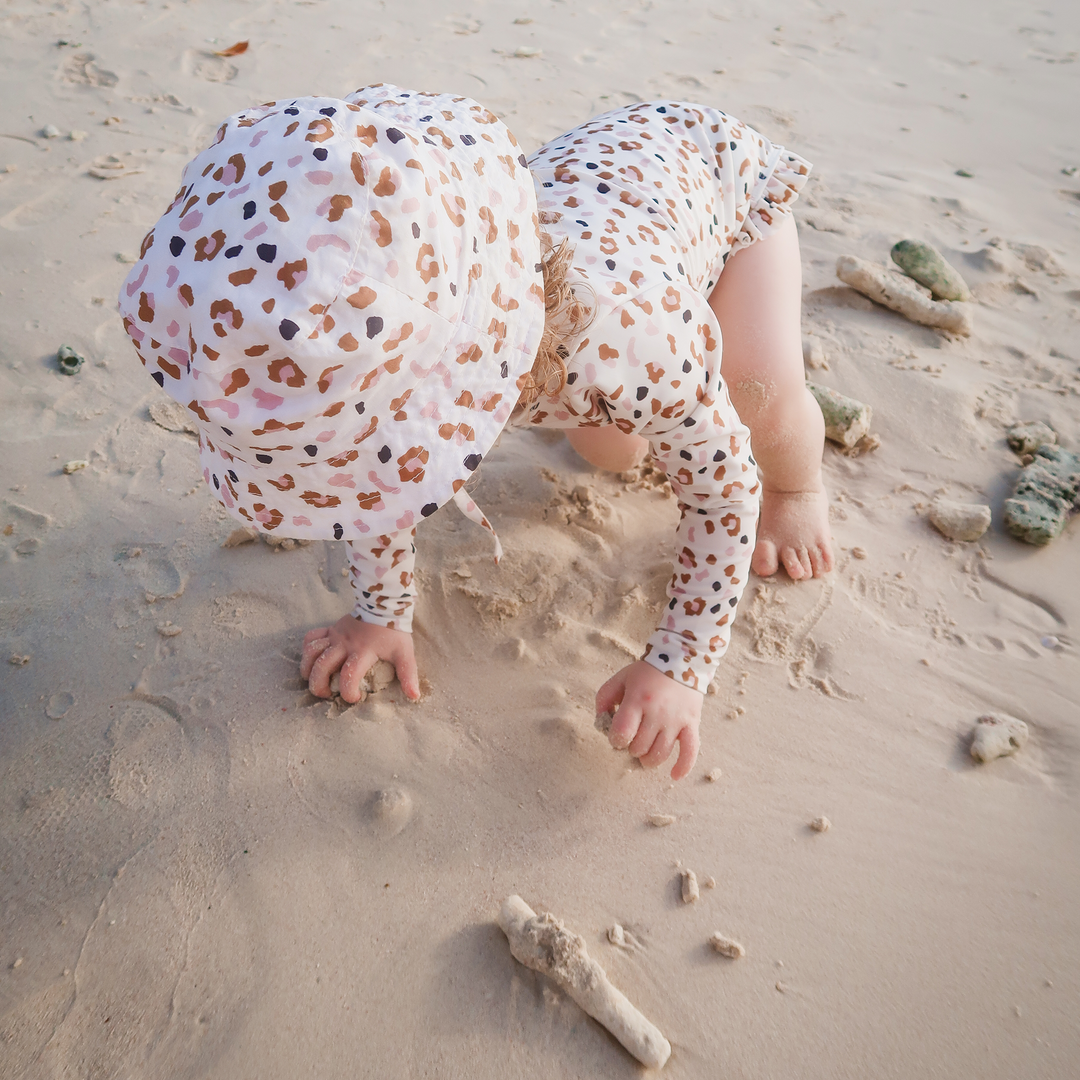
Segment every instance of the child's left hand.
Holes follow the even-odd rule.
[[[623,669],[601,687],[596,696],[597,715],[617,709],[609,734],[609,740],[615,749],[626,749],[647,768],[654,768],[666,762],[677,740],[679,744],[679,755],[671,774],[673,779],[680,780],[689,774],[696,760],[700,744],[699,727],[703,696],[700,692],[679,684],[645,661],[637,661]]]

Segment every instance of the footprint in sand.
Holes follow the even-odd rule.
[[[70,710],[74,704],[75,700],[74,696],[68,691],[60,691],[52,694],[49,698],[45,710],[46,714],[50,719],[57,720],[62,719]]]
[[[116,86],[119,80],[115,73],[98,67],[96,63],[96,57],[91,53],[81,53],[70,56],[61,69],[61,77],[63,81],[72,84],[108,88]]]
[[[195,50],[189,50],[184,55],[183,66],[185,71],[195,76],[211,82],[220,83],[230,81],[236,77],[239,69],[225,58],[217,56],[210,52]]]

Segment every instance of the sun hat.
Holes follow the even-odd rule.
[[[268,103],[227,118],[210,146],[187,165],[173,203],[147,236],[118,299],[125,328],[153,379],[195,416],[204,475],[230,513],[261,530],[298,538],[351,539],[409,528],[453,497],[472,519],[486,523],[462,488],[509,418],[543,335],[544,308],[536,198],[526,160],[511,132],[492,113],[465,97],[420,93],[380,84],[339,98],[309,97]]]

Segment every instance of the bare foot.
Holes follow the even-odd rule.
[[[764,488],[761,513],[752,565],[753,572],[763,577],[771,576],[782,566],[793,580],[821,576],[833,569],[833,561],[826,492],[822,486],[815,490],[800,492],[777,492]]]

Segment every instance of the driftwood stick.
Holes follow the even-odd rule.
[[[611,984],[601,966],[588,956],[584,939],[568,930],[550,913],[536,914],[518,895],[511,895],[502,905],[497,922],[508,938],[512,955],[522,964],[549,977],[587,1013],[601,1024],[644,1066],[661,1069],[670,1056],[671,1047],[660,1031],[637,1010],[622,993]]]

